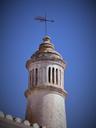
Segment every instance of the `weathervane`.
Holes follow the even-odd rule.
[[[35,17],[35,20],[37,20],[41,22],[45,22],[45,35],[47,35],[47,22],[54,22],[54,20],[51,20],[47,19],[47,15],[45,13],[45,16],[39,16]]]

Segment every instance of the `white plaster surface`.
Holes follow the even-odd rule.
[[[66,128],[66,120],[65,105],[65,101],[64,103],[65,98],[60,95],[57,92],[57,94],[51,91],[52,92],[48,91],[38,90],[40,91],[34,91],[30,97],[29,95],[28,102],[28,103],[31,109],[32,115],[34,116],[32,121],[34,121],[38,123],[40,125],[45,126],[49,128]],[[30,114],[29,115],[30,117]]]
[[[0,118],[4,118],[4,114],[1,110],[0,113]]]

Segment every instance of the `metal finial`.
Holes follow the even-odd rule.
[[[41,22],[45,22],[45,35],[47,35],[47,22],[54,22],[54,20],[47,19],[47,15],[45,13],[45,16],[39,16],[35,17],[35,20],[37,20]]]

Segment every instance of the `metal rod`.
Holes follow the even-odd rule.
[[[47,19],[46,21],[47,14],[45,12],[45,35],[47,35]]]

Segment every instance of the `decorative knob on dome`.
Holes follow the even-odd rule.
[[[43,39],[44,43],[45,41],[49,41],[51,44],[51,40],[49,36],[45,36]]]

